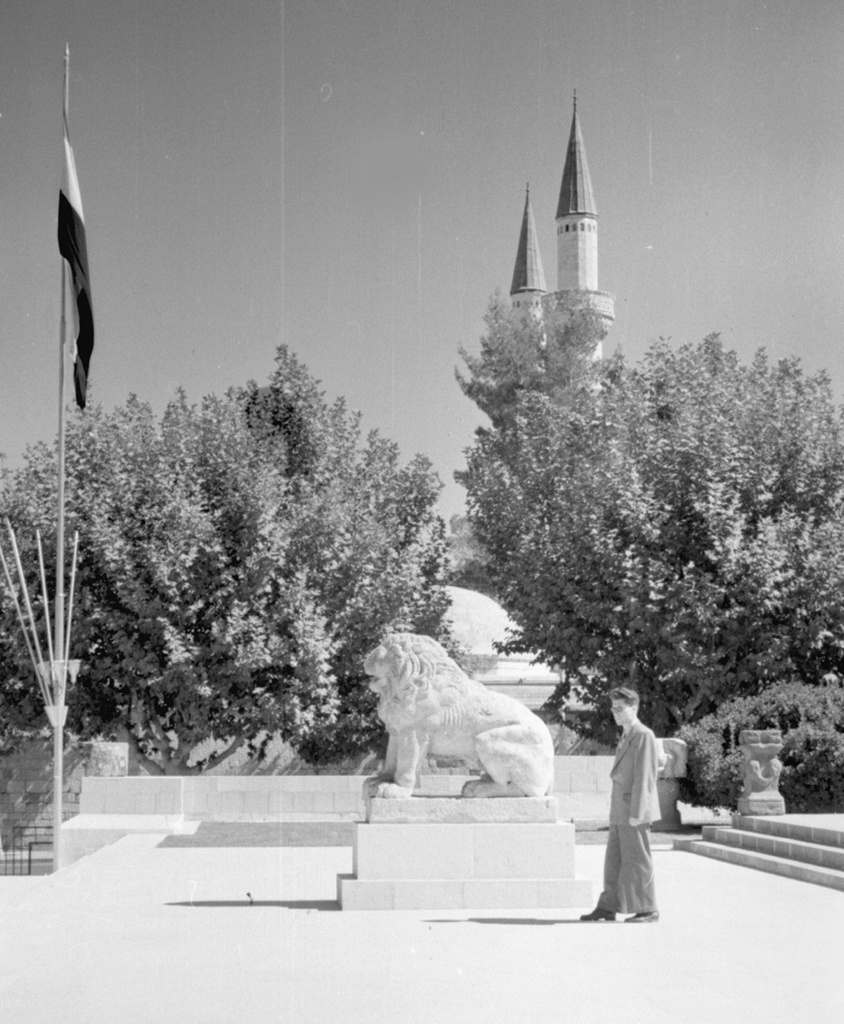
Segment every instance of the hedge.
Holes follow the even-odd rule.
[[[678,736],[688,744],[688,775],[681,783],[681,799],[695,806],[713,808],[736,808],[744,778],[744,759],[738,748],[739,734],[743,729],[782,729],[784,744],[779,756],[783,766],[778,786],[790,813],[844,812],[844,688],[788,683],[771,686],[757,696],[739,698],[726,702],[714,713],[679,731]]]

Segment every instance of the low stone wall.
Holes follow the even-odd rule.
[[[182,815],[185,820],[230,821],[276,820],[286,817],[363,819],[362,788],[364,777],[359,775],[289,776],[203,776],[143,776],[120,778],[85,778],[79,810],[84,814],[153,815]],[[560,820],[607,820],[609,811],[611,757],[557,757],[555,761],[555,788],[552,795],[557,798]],[[421,789],[427,793],[457,796],[470,776],[446,774],[422,775]]]
[[[69,818],[78,813],[136,815],[162,814],[182,816],[184,820],[232,821],[277,820],[284,818],[307,818],[362,819],[364,812],[361,793],[364,775],[235,775],[163,776],[132,775],[120,778],[92,777],[101,770],[87,743],[65,751],[64,817]],[[17,754],[0,759],[0,839],[9,848],[14,825],[52,824],[52,746],[48,740],[31,743]],[[559,820],[606,822],[609,813],[611,756],[579,756],[555,756],[554,796],[557,800]],[[422,775],[423,792],[458,796],[469,774],[442,773]]]
[[[615,756],[559,756],[554,758],[555,768],[554,790],[553,794],[558,801],[558,820],[607,822],[609,817],[611,786],[610,774]]]
[[[28,742],[20,751],[0,758],[0,849],[11,849],[13,830],[18,827],[52,826],[52,739]],[[88,749],[84,744],[64,750],[63,818],[72,817],[79,812],[81,782],[87,768]]]
[[[357,820],[363,817],[362,787],[364,776],[266,776],[262,777],[196,776],[143,776],[123,778],[85,778],[80,806],[81,814],[109,815],[181,815],[187,821],[245,821],[278,820],[284,817],[313,817]],[[431,776],[430,791],[446,795],[459,793],[464,779],[458,776]]]

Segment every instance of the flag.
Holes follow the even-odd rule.
[[[75,341],[73,357],[76,401],[81,410],[85,408],[89,366],[94,344],[94,326],[84,218],[73,152],[69,139],[66,116],[63,123],[64,163],[59,199],[58,230],[59,251],[69,265],[74,298],[74,329]]]

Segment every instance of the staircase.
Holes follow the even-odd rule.
[[[673,848],[844,891],[844,814],[831,815],[785,815],[765,817],[733,815],[731,826],[703,826],[701,840],[675,839]]]

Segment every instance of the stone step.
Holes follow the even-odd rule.
[[[818,842],[799,839],[790,836],[732,827],[718,826],[704,826],[702,832],[704,840],[788,859],[844,872],[844,847],[828,845]]]
[[[709,857],[733,864],[780,875],[786,877],[844,891],[844,872],[818,865],[813,865],[783,857],[705,840],[676,839],[674,843],[674,849]]]
[[[825,815],[813,816],[811,823],[795,820],[788,816],[753,817],[734,815],[732,821],[733,827],[746,831],[835,847],[844,848],[844,815]]]

